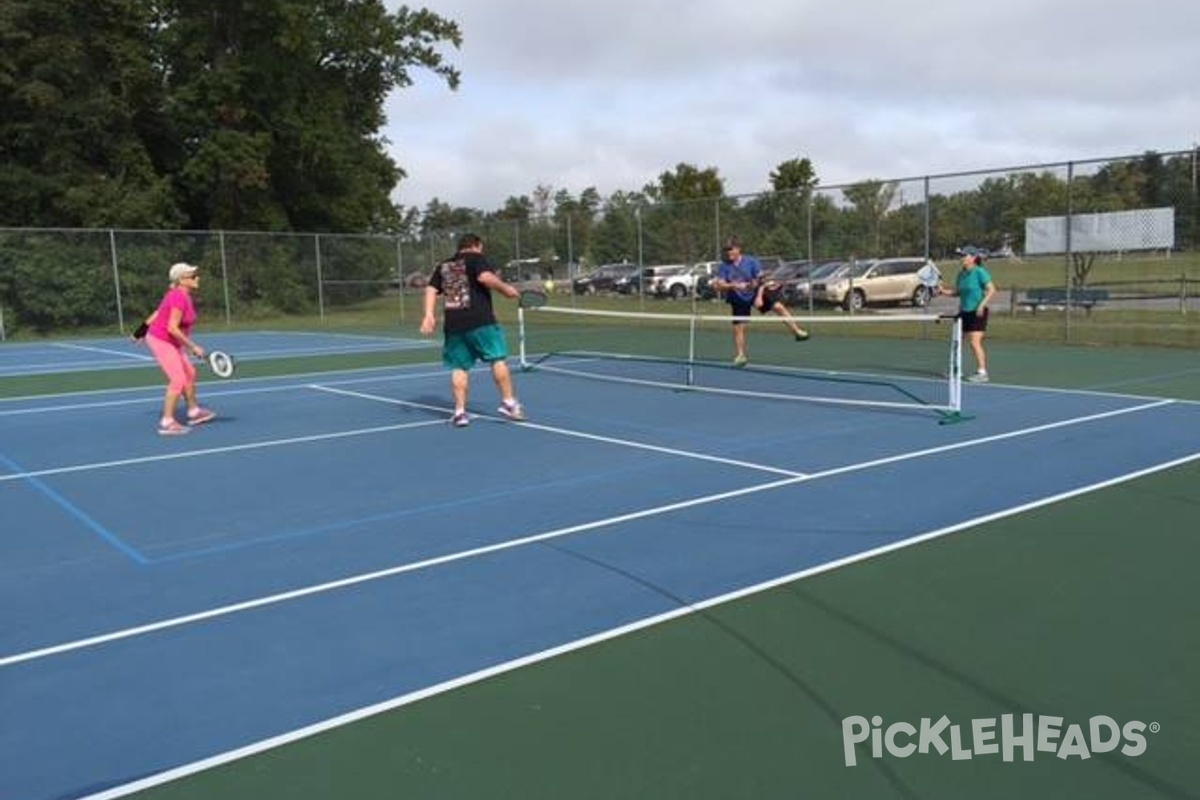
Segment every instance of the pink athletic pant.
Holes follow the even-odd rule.
[[[182,394],[186,388],[194,385],[196,378],[196,369],[188,357],[184,348],[172,342],[168,342],[151,335],[147,335],[145,340],[158,364],[168,378],[168,390],[174,393]]]

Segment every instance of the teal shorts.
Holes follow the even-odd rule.
[[[506,359],[509,354],[507,342],[503,331],[499,325],[493,324],[480,327],[469,331],[446,334],[443,351],[443,364],[452,369],[470,370],[478,360],[489,363]]]

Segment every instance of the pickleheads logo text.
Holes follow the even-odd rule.
[[[1120,724],[1113,718],[1103,715],[1092,716],[1085,724],[1073,723],[1064,726],[1064,717],[1028,714],[1018,717],[1010,713],[994,718],[973,719],[963,726],[953,722],[944,715],[938,719],[923,718],[915,725],[905,721],[892,722],[885,727],[882,717],[851,716],[842,720],[843,743],[846,767],[857,766],[859,753],[857,746],[869,742],[870,756],[879,760],[886,753],[897,758],[906,758],[915,754],[944,756],[949,755],[952,760],[967,760],[977,756],[1000,755],[1003,761],[1013,762],[1018,752],[1024,761],[1034,761],[1036,753],[1050,753],[1061,759],[1077,758],[1084,760],[1095,754],[1116,751],[1128,757],[1137,757],[1147,750],[1146,733],[1158,733],[1159,724],[1133,720]]]

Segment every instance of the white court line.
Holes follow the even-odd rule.
[[[63,372],[92,371],[136,366],[129,359],[136,360],[137,366],[154,363],[153,356],[141,353],[65,342],[49,342],[46,347],[96,353],[120,357],[124,363],[116,364],[90,361],[73,361],[23,362],[18,365],[0,367],[0,377],[44,376],[48,373]],[[239,349],[236,355],[242,359],[260,359],[331,355],[351,355],[361,353],[404,352],[437,347],[437,343],[427,340],[406,338],[402,339],[387,339],[367,337],[358,337],[369,340],[364,344],[333,344],[326,346],[306,346],[293,349]]]
[[[172,453],[74,465],[0,475],[0,483],[25,479],[105,469],[242,451],[260,449],[375,434],[400,430],[446,424],[444,420],[429,420],[327,433],[277,439],[218,447],[207,448],[177,453]]]
[[[362,376],[328,383],[345,384],[446,376],[445,369],[439,366],[436,370],[423,372],[409,371],[415,368],[428,369],[428,365],[406,365],[347,369],[294,374],[285,376],[266,376],[251,378],[236,378],[226,381],[202,384],[206,396],[224,396],[282,391],[308,387],[310,379],[341,374]],[[143,386],[36,395],[29,395],[0,399],[0,416],[97,408],[147,402],[151,399],[161,403],[162,386]],[[155,393],[152,397],[143,397],[114,401],[89,401],[28,408],[10,409],[1,408],[5,403],[24,402],[63,397],[88,397],[151,391]],[[272,383],[278,385],[250,388],[215,388],[219,386],[238,386],[256,383]],[[362,375],[373,372],[393,372],[403,370],[397,375]]]
[[[123,358],[131,358],[142,361],[154,361],[153,356],[122,350],[94,346],[90,346],[61,342],[53,342],[51,346],[65,349],[99,353],[109,355],[119,356]]]
[[[708,454],[654,445],[636,441],[587,433],[525,421],[514,423],[487,415],[478,415],[488,419],[496,419],[507,424],[518,424],[523,427],[566,436],[683,457],[696,460],[707,461],[792,477],[803,477],[805,473],[749,462],[714,456]],[[427,409],[444,410],[439,407],[382,396],[346,390],[312,383],[310,388],[321,391],[396,405]]]
[[[0,668],[212,619],[369,582],[579,533],[753,494],[810,481],[869,469],[978,445],[1158,407],[1170,403],[1163,401],[1133,408],[1113,411],[959,443],[885,457],[802,476],[786,478],[757,485],[675,502],[615,516],[560,528],[520,538],[422,560],[199,612],[98,635],[0,658]]]
[[[1200,459],[1200,452],[1185,457],[1011,508],[958,523],[860,553],[694,603],[684,604],[672,610],[489,667],[279,735],[84,797],[78,800],[112,800],[230,763],[335,729],[438,695],[572,652],[785,585],[948,535],[1143,477]]]

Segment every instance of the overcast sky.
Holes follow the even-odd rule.
[[[718,169],[728,195],[768,190],[770,174],[782,161],[808,157],[822,185],[999,167],[1189,149],[1200,141],[1200,1],[1156,0],[1114,5],[1085,0],[923,0],[919,3],[883,0],[415,0],[410,7],[423,6],[460,25],[462,49],[446,48],[446,58],[463,72],[457,92],[424,73],[387,103],[389,151],[408,174],[394,197],[404,205],[422,207],[433,197],[450,204],[494,211],[510,196],[530,195],[539,184],[578,195],[585,189],[638,191],[681,162]]]

